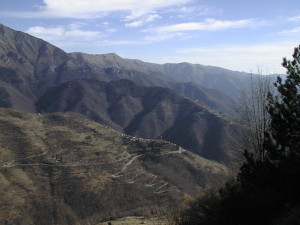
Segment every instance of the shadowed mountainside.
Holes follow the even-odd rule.
[[[27,100],[22,102],[26,102],[25,108],[34,111],[33,100],[39,97],[42,92],[46,89],[45,85],[55,85],[76,79],[91,79],[103,81],[112,81],[122,79],[128,79],[133,81],[140,85],[147,86],[158,86],[171,88],[179,93],[189,97],[193,96],[197,100],[216,110],[220,110],[231,115],[235,115],[233,100],[228,96],[233,94],[228,92],[236,92],[241,80],[243,76],[234,72],[219,68],[188,64],[168,64],[162,65],[144,62],[137,60],[124,59],[115,54],[94,55],[90,55],[82,53],[67,53],[60,49],[42,40],[21,32],[13,30],[5,26],[0,24],[0,78],[1,82],[7,78],[1,73],[5,70],[9,69],[17,79],[14,80],[9,83],[10,87],[6,87],[0,82],[0,86],[8,96],[12,96],[12,92],[21,92],[22,98]],[[197,82],[199,85],[193,84],[194,93],[205,93],[206,97],[202,98],[203,95],[192,95],[182,90],[182,86],[191,86],[191,84],[185,84],[185,82]],[[222,96],[222,101],[226,102],[227,106],[213,96]],[[189,67],[198,68],[192,71]],[[218,87],[222,84],[226,86],[222,88]],[[225,85],[226,83],[230,83],[230,85]],[[174,85],[177,82],[181,83]]]
[[[0,184],[1,194],[0,221],[4,224],[46,224],[93,224],[114,217],[121,217],[131,215],[151,215],[151,211],[160,210],[164,211],[178,204],[184,194],[195,195],[205,187],[216,187],[222,184],[229,175],[229,170],[224,166],[212,161],[206,160],[169,142],[161,140],[152,140],[140,139],[124,135],[98,123],[92,122],[79,114],[69,113],[42,114],[38,115],[23,112],[0,108]]]
[[[195,101],[195,103],[201,104],[203,106],[216,111],[219,112],[224,113],[230,116],[235,117],[238,115],[237,103],[222,92],[215,89],[207,88],[202,87],[198,84],[191,82],[187,82],[183,83],[169,83],[169,86],[178,93],[191,99]]]
[[[50,88],[37,102],[37,108],[39,112],[62,112],[71,111],[80,113],[96,121],[107,125],[121,132],[138,137],[151,138],[161,138],[175,143],[206,158],[224,162],[229,159],[232,152],[231,146],[234,141],[232,136],[236,125],[230,123],[203,107],[169,89],[158,87],[143,87],[135,85],[132,81],[123,80],[112,82],[105,82],[86,80],[77,80]],[[215,152],[215,154],[207,154],[203,152]]]
[[[207,109],[219,110],[232,115],[235,113],[234,101],[218,90],[204,88],[194,83],[179,83],[164,71],[172,71],[170,66],[147,63],[141,61],[124,59],[114,54],[102,55],[89,55],[81,53],[73,53],[69,54],[42,40],[21,32],[15,31],[0,24],[0,106],[31,112],[59,112],[71,111],[78,112],[94,120],[105,124],[122,132],[139,137],[152,138],[162,137],[196,153],[217,161],[226,161],[231,154],[231,146],[234,126],[216,114]],[[147,87],[138,86],[131,82],[122,81],[117,82],[121,79],[129,79],[140,85],[151,86]],[[177,72],[182,71],[183,77],[185,72],[179,67]],[[194,102],[189,100],[181,95],[191,98]],[[115,81],[110,83],[104,83],[103,81]],[[190,76],[189,71],[185,76]]]

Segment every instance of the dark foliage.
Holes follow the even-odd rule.
[[[287,77],[284,83],[279,77],[275,84],[279,94],[276,96],[269,94],[268,99],[268,110],[271,120],[270,126],[265,138],[263,148],[264,157],[256,157],[247,151],[244,154],[246,160],[240,171],[236,180],[220,190],[218,194],[210,194],[194,202],[189,209],[184,211],[177,219],[177,224],[184,225],[200,224],[201,225],[243,225],[300,224],[300,129],[300,46],[295,49],[292,62],[283,58],[283,65],[287,70]]]

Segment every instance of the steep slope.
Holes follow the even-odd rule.
[[[5,26],[0,24],[0,95],[1,99],[0,106],[5,107],[9,107],[34,112],[35,108],[34,103],[44,92],[49,86],[63,83],[70,80],[86,78],[101,80],[105,81],[118,80],[124,78],[130,79],[144,85],[162,85],[167,86],[164,81],[157,77],[152,77],[137,71],[129,71],[112,68],[108,68],[96,67],[86,62],[80,62],[69,57],[69,55],[60,49],[42,40],[21,32],[13,30]]]
[[[35,112],[35,106],[34,104],[37,99],[33,93],[31,88],[26,81],[22,75],[18,74],[15,70],[3,67],[0,67],[0,107],[15,108],[15,109],[24,110],[31,112]]]
[[[123,59],[115,54],[95,55],[90,55],[82,53],[74,53],[68,54],[60,49],[42,40],[21,32],[13,30],[0,24],[0,80],[9,84],[1,84],[2,90],[0,94],[10,102],[27,102],[24,110],[34,111],[33,103],[46,90],[48,85],[55,85],[77,79],[93,79],[103,81],[111,81],[123,79],[128,79],[133,81],[140,85],[147,86],[158,86],[171,88],[179,93],[189,97],[196,95],[182,90],[182,86],[187,85],[183,83],[178,85],[172,85],[180,80],[184,82],[194,81],[199,83],[202,79],[201,76],[206,76],[205,82],[202,84],[212,88],[220,88],[214,85],[218,80],[219,84],[227,83],[222,79],[217,79],[209,69],[209,77],[199,69],[195,72],[182,68],[181,64],[170,64],[162,65],[150,63],[146,63],[138,60]],[[206,97],[199,99],[202,95],[198,94],[196,100],[200,101],[207,106],[226,113],[232,115],[232,100],[224,94],[219,94],[219,90],[207,89],[195,84],[192,87],[194,93],[205,92]],[[17,77],[17,82],[15,78],[13,82],[19,85],[12,85],[12,83],[7,81],[7,70],[12,71],[9,76]],[[216,98],[216,95],[223,96],[222,101],[226,101],[227,107]],[[14,92],[18,93],[19,99],[11,99]],[[229,86],[233,92],[236,88]],[[186,64],[185,68],[193,65]],[[21,109],[20,105],[16,108]],[[209,98],[209,102],[205,101]],[[234,83],[234,80],[230,82]],[[16,103],[11,105],[17,105]]]
[[[164,81],[155,75],[149,76],[139,71],[128,71],[125,69],[122,71],[110,64],[105,65],[95,64],[83,60],[79,57],[74,58],[71,54],[68,54],[62,50],[42,40],[22,32],[15,31],[5,26],[0,24],[0,66],[3,67],[15,70],[18,74],[22,75],[28,83],[42,82],[48,84],[58,84],[75,79],[87,78],[108,81],[122,79],[124,78],[133,80],[144,85],[155,85],[159,84],[163,85]]]
[[[218,112],[221,112],[233,117],[236,117],[238,113],[237,107],[237,103],[231,98],[227,96],[224,92],[219,91],[216,89],[205,88],[193,82],[183,82],[179,83],[169,83],[169,87],[176,91],[176,92],[193,100],[197,103],[209,108]]]
[[[0,25],[0,66],[9,68],[14,70],[19,74],[23,75],[24,79],[30,82],[34,82],[36,79],[40,81],[50,82],[51,83],[55,82],[56,76],[57,75],[55,70],[56,66],[64,62],[68,59],[68,54],[56,47],[42,40],[29,35],[22,32],[16,31],[4,26],[5,25]]]
[[[127,134],[139,137],[148,138],[161,138],[173,142],[206,158],[224,162],[231,155],[231,147],[229,147],[234,141],[232,136],[236,126],[230,123],[203,107],[169,89],[158,87],[144,87],[135,85],[132,81],[123,80],[112,82],[104,82],[89,80],[77,80],[50,88],[37,102],[37,107],[40,112],[60,112],[71,111],[81,113],[89,118],[102,123]]]
[[[5,26],[0,24],[0,98],[6,100],[0,102],[0,106],[35,112],[35,106],[34,104],[40,94],[44,92],[46,88],[46,83],[51,84],[55,82],[57,75],[55,71],[56,66],[64,62],[68,57],[66,53],[52,45],[40,39],[31,36],[22,32],[15,31]]]
[[[46,224],[94,224],[112,217],[121,217],[131,215],[150,215],[152,211],[159,210],[164,211],[178,204],[184,194],[194,195],[206,187],[216,187],[222,184],[229,175],[229,171],[226,167],[215,162],[206,160],[171,143],[160,140],[149,140],[134,138],[119,133],[98,123],[90,121],[78,114],[68,113],[43,114],[38,115],[0,108],[0,224]]]

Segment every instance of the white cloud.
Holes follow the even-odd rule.
[[[181,39],[188,39],[195,36],[195,33],[188,33],[188,31],[214,31],[227,29],[247,27],[259,26],[263,24],[263,22],[252,20],[254,19],[235,20],[231,21],[225,20],[207,19],[203,22],[192,22],[176,24],[165,26],[155,27],[144,29],[143,28],[142,32],[146,32],[152,34],[147,36],[143,39],[150,41],[163,41],[168,40],[175,37],[181,37]],[[135,25],[138,26],[141,24],[137,23],[138,24],[130,24],[131,26]]]
[[[151,22],[159,18],[162,18],[157,14],[152,14],[148,16],[147,16],[145,20],[145,22]]]
[[[49,28],[41,26],[37,26],[31,27],[24,32],[26,32],[34,36],[44,39],[48,41],[58,41],[65,40],[66,42],[69,41],[79,40],[80,41],[88,41],[97,38],[101,37],[101,32],[93,31],[88,31],[77,29],[79,25],[71,24],[66,28],[62,26],[53,27],[49,27]]]
[[[148,14],[155,13],[154,11],[150,11],[149,9],[138,9],[136,10],[131,10],[130,15],[129,13],[126,17],[125,15],[125,21],[129,21],[137,19],[143,16]]]
[[[149,14],[151,15],[146,15],[141,18],[141,19],[133,21],[134,22],[126,23],[125,26],[128,27],[138,27],[142,26],[147,23],[151,22],[159,18],[162,18],[157,14]]]
[[[104,46],[108,46],[125,45],[142,45],[146,43],[143,41],[138,41],[122,40],[102,40],[100,41],[96,41],[94,44],[94,46],[99,47]]]
[[[79,29],[81,25],[76,23],[65,26],[48,27],[38,26],[31,27],[25,31],[25,32],[49,42],[54,45],[63,49],[67,51],[81,51],[86,52],[86,49],[91,49],[87,51],[91,53],[96,53],[98,48],[101,52],[101,47],[106,46],[131,45],[142,45],[148,42],[144,40],[140,41],[128,40],[113,40],[107,39],[107,32],[115,32],[115,29],[106,29],[104,33],[96,31],[85,30]]]
[[[107,31],[105,32],[110,33],[114,33],[118,31],[116,28],[109,28],[105,30]]]
[[[170,1],[162,0],[146,0],[142,1],[138,0],[84,0],[43,0],[44,5],[39,8],[41,10],[38,12],[30,12],[19,14],[26,17],[52,17],[75,18],[90,18],[101,17],[107,13],[119,11],[124,11],[131,12],[131,15],[127,18],[137,18],[150,12],[156,9],[159,9],[176,5],[182,5],[187,3],[191,0],[174,0]]]
[[[40,26],[34,26],[36,27],[31,27],[24,32],[26,32],[35,36],[39,36],[37,37],[44,36],[62,36],[64,33],[64,29],[60,27],[55,27],[47,28]]]
[[[73,30],[74,29],[78,29],[84,25],[86,25],[84,23],[80,22],[75,22],[70,24],[69,23],[68,28]]]
[[[222,11],[221,9],[206,5],[201,5],[199,6],[184,6],[180,7],[178,17],[187,18],[187,17],[190,18],[202,16],[207,15],[220,15]],[[178,11],[175,12],[178,13]]]
[[[147,41],[152,42],[150,43],[154,42],[165,41],[175,37],[183,37],[184,35],[184,33],[180,32],[174,32],[172,33],[166,33],[158,34],[150,36],[150,35],[145,37],[144,39]]]
[[[300,15],[299,16],[295,16],[288,19],[291,21],[296,21],[294,22],[300,21]]]
[[[289,31],[292,33],[299,33],[300,31],[300,27],[297,27],[291,30]]]
[[[237,54],[247,54],[245,53],[252,54],[263,54],[261,53],[269,54],[273,54],[276,52],[282,52],[282,50],[286,50],[287,48],[286,44],[290,44],[287,42],[281,42],[283,43],[278,43],[250,45],[242,46],[244,45],[236,46],[223,47],[211,48],[197,48],[183,49],[179,51],[182,53],[211,53],[216,51],[219,49],[223,52],[229,52]]]
[[[220,46],[200,48],[181,49],[176,56],[164,57],[155,62],[163,63],[168,62],[172,62],[176,63],[183,62],[197,63],[199,64],[217,66],[233,70],[249,72],[257,70],[257,65],[262,65],[267,69],[269,73],[286,73],[285,69],[281,65],[283,57],[291,58],[292,53],[294,48],[298,45],[298,41],[290,41],[288,42],[281,42],[261,44],[246,45],[234,46]]]
[[[278,33],[280,34],[286,35],[291,34],[300,33],[300,27],[295,27],[297,28],[294,28],[290,30],[285,30]]]
[[[102,31],[104,29],[106,33],[113,33],[117,31],[117,29],[113,27],[113,25],[111,23],[106,21],[107,22],[102,22],[101,24],[97,24],[96,27],[101,27]]]
[[[126,23],[125,26],[126,27],[139,27],[143,25],[143,21],[141,20],[137,20],[139,21],[135,21],[130,23]]]
[[[228,21],[230,20],[223,20],[207,19],[203,22],[193,22],[176,24],[167,26],[163,26],[158,28],[157,31],[162,32],[168,32],[189,31],[194,31],[198,30],[207,31],[213,31],[226,29],[235,28],[247,27],[253,25],[254,21],[250,19],[236,20]]]

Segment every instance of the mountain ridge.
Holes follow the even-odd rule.
[[[231,87],[236,92],[238,86],[240,85],[241,79],[247,73],[232,71],[218,67],[210,66],[204,66],[199,64],[181,63],[173,63],[159,64],[144,62],[140,60],[122,58],[115,53],[103,54],[95,54],[95,55],[77,52],[75,53],[67,53],[60,49],[55,48],[55,56],[52,60],[50,56],[50,61],[53,65],[49,67],[43,67],[43,60],[32,60],[29,62],[39,65],[36,72],[43,72],[45,77],[46,72],[55,72],[56,67],[55,63],[69,62],[75,61],[78,67],[83,66],[87,66],[96,69],[112,67],[119,69],[130,70],[150,74],[150,75],[162,78],[166,81],[171,82],[177,81],[194,82],[208,88],[213,88],[218,89],[219,85],[217,81],[218,79],[220,83],[231,83],[238,82]],[[52,51],[54,46],[40,39],[36,39],[38,40],[32,48],[37,47],[37,45],[43,43],[38,52],[40,52],[39,56],[47,55]],[[2,25],[2,30],[4,29],[11,36],[20,36],[17,40],[18,42],[21,37],[23,41],[34,37],[33,36],[17,31],[17,35],[13,33],[14,31],[9,28]],[[228,88],[220,88],[223,92],[228,94]],[[187,70],[183,69],[187,66]],[[229,81],[226,77],[230,77]],[[211,83],[207,82],[209,81],[214,81]],[[25,59],[20,58],[21,61]],[[218,85],[214,87],[215,83]],[[236,82],[232,79],[236,79]],[[233,96],[231,92],[230,96]],[[235,93],[235,98],[237,93]]]
[[[218,90],[208,89],[192,83],[179,83],[169,76],[161,72],[162,65],[147,63],[137,60],[132,60],[123,59],[115,54],[93,56],[81,53],[68,53],[42,40],[21,32],[16,32],[9,28],[2,26],[0,37],[0,93],[3,100],[0,106],[10,107],[31,112],[77,111],[97,121],[134,136],[152,138],[163,137],[210,159],[221,161],[226,161],[230,153],[228,145],[233,139],[232,129],[233,125],[208,109],[215,109],[233,114],[235,102]],[[134,97],[129,91],[129,85],[138,96]],[[122,81],[124,79],[128,79],[138,84]],[[216,136],[210,134],[214,130],[218,131]],[[131,70],[134,66],[142,71]],[[186,109],[180,106],[178,102],[182,102]],[[193,99],[188,102],[187,97]],[[207,138],[207,133],[212,138]]]
[[[145,63],[139,60],[135,60],[123,59],[115,54],[101,55],[90,55],[82,53],[67,53],[49,43],[22,32],[15,31],[1,24],[0,45],[0,68],[13,70],[20,84],[17,91],[20,91],[20,85],[24,85],[21,89],[32,99],[39,98],[46,85],[55,85],[75,79],[87,78],[108,81],[123,79],[130,79],[140,85],[147,86],[160,86],[174,89],[175,91],[188,97],[195,97],[193,100],[199,101],[214,109],[227,113],[230,115],[236,115],[234,108],[234,101],[223,92],[219,94],[217,89],[209,89],[194,84],[193,89],[198,93],[202,93],[201,95],[186,95],[186,92],[177,89],[177,79],[173,78],[169,75],[162,73],[161,65],[150,63]],[[207,97],[214,95],[223,96],[223,100],[227,99],[225,104],[219,101],[214,97]],[[210,98],[210,103],[202,100],[203,92],[205,94],[204,99]],[[28,106],[27,108],[32,108],[32,103]],[[181,86],[185,84],[181,83]]]
[[[123,58],[114,53],[104,54],[90,54],[75,52],[77,53],[70,53],[71,56],[77,59],[79,58],[84,59],[88,62],[92,63],[95,65],[100,65],[102,66],[107,65],[121,69],[138,71],[149,74],[153,74],[158,75],[172,82],[172,79],[178,82],[193,82],[203,86],[207,88],[212,88],[220,90],[230,96],[236,99],[238,97],[238,93],[240,85],[245,82],[244,78],[249,77],[249,73],[233,71],[219,67],[213,66],[206,66],[199,64],[193,64],[185,62],[179,63],[170,63],[160,64],[145,62],[135,59],[131,59]],[[225,87],[224,86],[225,84],[229,84]]]

